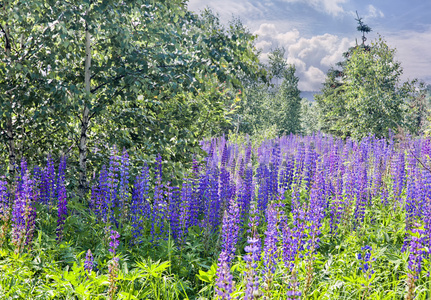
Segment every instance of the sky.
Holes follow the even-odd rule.
[[[404,71],[402,77],[403,81],[416,78],[431,85],[431,0],[247,0],[189,0],[188,8],[196,13],[208,7],[218,14],[223,23],[227,25],[233,16],[239,17],[245,26],[253,33],[259,35],[255,46],[262,51],[260,59],[267,63],[268,52],[277,47],[284,47],[286,51],[286,58],[288,63],[295,64],[299,81],[299,89],[303,91],[316,91],[320,90],[325,79],[327,70],[338,62],[342,60],[342,53],[355,44],[355,40],[361,43],[361,34],[357,31],[356,10],[363,19],[363,22],[373,29],[367,36],[369,43],[381,36],[391,48],[396,48],[396,60],[400,62]]]

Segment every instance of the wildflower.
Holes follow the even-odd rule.
[[[21,187],[19,190],[13,205],[12,212],[12,241],[15,246],[16,253],[21,253],[23,250],[25,245],[29,245],[32,239],[34,230],[36,213],[34,209],[32,204],[33,198],[33,183],[29,176],[28,171],[23,175]]]
[[[133,229],[132,232],[135,240],[142,236],[143,230],[143,218],[149,219],[150,215],[149,192],[150,180],[149,170],[147,164],[145,164],[142,169],[141,174],[137,175],[132,195],[132,200],[130,208],[130,218]]]
[[[249,224],[250,228],[248,231],[250,235],[247,240],[248,245],[244,249],[247,254],[243,257],[247,264],[247,271],[245,272],[246,284],[246,289],[244,297],[244,300],[251,300],[255,299],[260,295],[259,286],[259,278],[257,275],[257,264],[260,259],[260,254],[261,250],[259,234],[257,233],[257,229],[259,221],[259,217],[257,214],[256,204],[252,203],[251,207],[251,211],[249,219]]]
[[[426,254],[426,250],[425,246],[427,242],[425,235],[425,230],[419,228],[421,224],[417,223],[413,224],[413,228],[410,232],[409,252],[408,270],[407,279],[408,293],[406,297],[406,300],[414,299],[414,292],[416,284],[416,280],[419,279],[422,268],[422,263],[423,259]]]
[[[88,249],[86,256],[86,258],[84,264],[84,268],[88,273],[88,275],[91,275],[91,273],[95,265],[94,260],[92,253],[90,249]]]
[[[216,278],[216,294],[224,300],[231,299],[231,294],[233,291],[232,275],[230,273],[230,263],[234,256],[236,245],[238,239],[240,210],[238,204],[234,200],[230,200],[229,212],[225,211],[222,228],[222,250],[219,256],[217,273]]]
[[[215,290],[217,295],[223,300],[228,300],[232,299],[231,295],[233,291],[233,278],[230,272],[230,269],[228,264],[223,258],[221,264],[219,259],[219,265],[217,271],[216,287]]]
[[[56,233],[57,235],[57,241],[60,242],[62,238],[65,220],[68,212],[67,211],[67,199],[66,190],[64,182],[64,171],[66,163],[66,161],[64,157],[63,157],[60,164],[59,171],[58,185],[57,189],[58,197],[58,216]]]
[[[359,270],[363,272],[365,277],[369,279],[373,276],[371,275],[374,274],[374,270],[372,269],[371,262],[375,260],[375,258],[371,259],[372,251],[372,247],[367,245],[361,248],[362,252],[357,254],[357,258],[359,261],[360,265]]]
[[[277,244],[278,240],[277,224],[278,222],[278,210],[276,207],[275,203],[271,203],[268,207],[266,213],[267,225],[267,229],[265,233],[264,249],[263,251],[264,276],[268,289],[272,280],[272,276],[275,272],[277,264],[278,258]]]
[[[293,300],[300,299],[302,294],[301,291],[295,290],[289,290],[286,292],[287,298],[287,300]]]
[[[110,233],[111,233],[110,238],[110,244],[109,242],[110,247],[109,251],[115,256],[116,250],[119,245],[119,240],[117,239],[121,236],[120,235],[117,231],[113,230],[111,230]]]

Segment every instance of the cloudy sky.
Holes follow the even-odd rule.
[[[281,46],[286,49],[287,62],[295,64],[297,69],[297,74],[300,78],[299,87],[302,91],[316,91],[320,89],[325,77],[327,70],[342,58],[342,53],[355,43],[355,38],[360,42],[360,33],[356,31],[357,23],[355,19],[357,10],[364,23],[371,27],[373,31],[368,36],[368,41],[375,40],[380,35],[386,40],[390,47],[397,49],[397,60],[401,62],[404,70],[403,80],[418,78],[431,85],[431,0],[426,0],[189,0],[188,6],[190,10],[197,12],[209,7],[218,14],[225,24],[234,16],[239,17],[245,26],[259,36],[256,47],[262,50],[261,60],[266,61],[269,50]]]

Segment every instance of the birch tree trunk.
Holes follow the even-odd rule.
[[[87,133],[89,125],[89,108],[85,100],[84,103],[84,108],[82,113],[81,126],[81,130],[79,146],[79,167],[80,171],[79,178],[79,193],[81,198],[84,199],[89,189],[87,178],[87,169],[86,171],[87,163]],[[85,24],[85,51],[86,55],[85,62],[85,80],[86,100],[90,100],[91,86],[91,70],[90,72],[91,64],[91,36],[89,30],[88,21]],[[87,14],[88,16],[88,9]]]

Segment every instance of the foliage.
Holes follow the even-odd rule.
[[[296,69],[294,65],[289,65],[283,72],[282,82],[273,100],[270,102],[269,111],[270,120],[278,127],[278,135],[289,134],[298,134],[301,130],[301,125],[300,121],[301,115],[301,103],[300,92],[298,88],[298,84],[299,78],[295,76]]]
[[[401,75],[403,71],[400,63],[395,60],[395,49],[390,48],[381,37],[370,45],[365,44],[366,39],[365,34],[370,32],[371,28],[363,22],[357,13],[358,30],[362,33],[362,43],[350,48],[344,54],[345,60],[336,64],[340,69],[332,68],[328,71],[327,76],[320,95],[315,96],[319,107],[319,121],[322,131],[342,137],[352,137],[358,140],[370,134],[381,137],[388,136],[389,130],[396,131],[401,128],[415,135],[423,133],[426,116],[428,111],[423,95],[424,88],[422,84],[417,85],[417,80],[401,82]]]
[[[327,98],[328,93],[323,90],[323,95],[318,98],[324,120],[329,119],[327,131],[335,133],[345,137],[350,136],[356,139],[360,139],[368,135],[373,134],[380,137],[388,135],[389,130],[396,131],[398,127],[407,128],[404,120],[406,116],[406,105],[409,100],[409,93],[413,93],[411,86],[408,82],[403,84],[400,79],[402,72],[401,64],[393,59],[395,51],[388,46],[385,41],[380,38],[369,49],[358,47],[352,51],[344,67],[342,78],[342,83],[335,83],[333,75],[327,82],[325,86],[333,90]]]
[[[276,48],[269,54],[269,63],[266,67],[272,81],[271,85],[257,82],[251,84],[247,87],[245,95],[246,97],[244,105],[238,112],[238,120],[236,133],[257,134],[273,128],[277,128],[277,135],[300,133],[301,103],[300,92],[298,88],[298,84],[299,78],[295,76],[296,69],[294,65],[288,65],[284,57],[286,51],[282,48]]]
[[[66,91],[54,73],[50,72],[58,64],[58,55],[51,50],[57,46],[56,41],[52,36],[58,36],[59,32],[55,28],[58,16],[55,11],[54,1],[3,1],[0,13],[0,125],[0,151],[2,159],[1,167],[5,169],[7,164],[12,173],[17,162],[24,156],[29,157],[33,161],[37,161],[51,149],[57,152],[66,152],[71,143],[66,129],[69,111],[63,110],[64,104],[63,100]],[[53,144],[57,146],[52,149]]]
[[[409,90],[408,102],[406,103],[407,111],[404,122],[408,132],[414,135],[423,135],[430,126],[429,120],[428,119],[430,115],[431,101],[429,90],[430,86],[427,87],[423,82],[419,82],[416,80],[406,83],[408,92]]]
[[[304,97],[301,101],[301,115],[300,113],[301,119],[300,118],[301,128],[301,133],[305,135],[311,135],[314,133],[318,132],[320,130],[318,105],[315,101],[312,102],[305,98]]]
[[[237,20],[233,20],[227,29],[220,24],[218,17],[208,10],[198,16],[187,10],[185,1],[159,1],[144,0],[124,2],[70,1],[59,3],[40,1],[10,1],[2,8],[1,67],[1,114],[2,159],[9,164],[9,170],[22,156],[31,157],[31,161],[41,162],[51,149],[55,149],[53,155],[57,158],[63,153],[68,153],[73,167],[80,172],[80,187],[87,189],[87,161],[90,169],[98,168],[109,156],[107,144],[128,148],[131,156],[146,161],[152,161],[158,152],[168,159],[171,173],[180,178],[173,170],[184,173],[192,156],[202,156],[198,143],[202,138],[231,128],[231,118],[240,99],[240,90],[245,79],[252,80],[265,76],[265,71],[259,67],[256,53],[253,47],[254,36]],[[77,180],[71,180],[74,186],[78,185]]]

